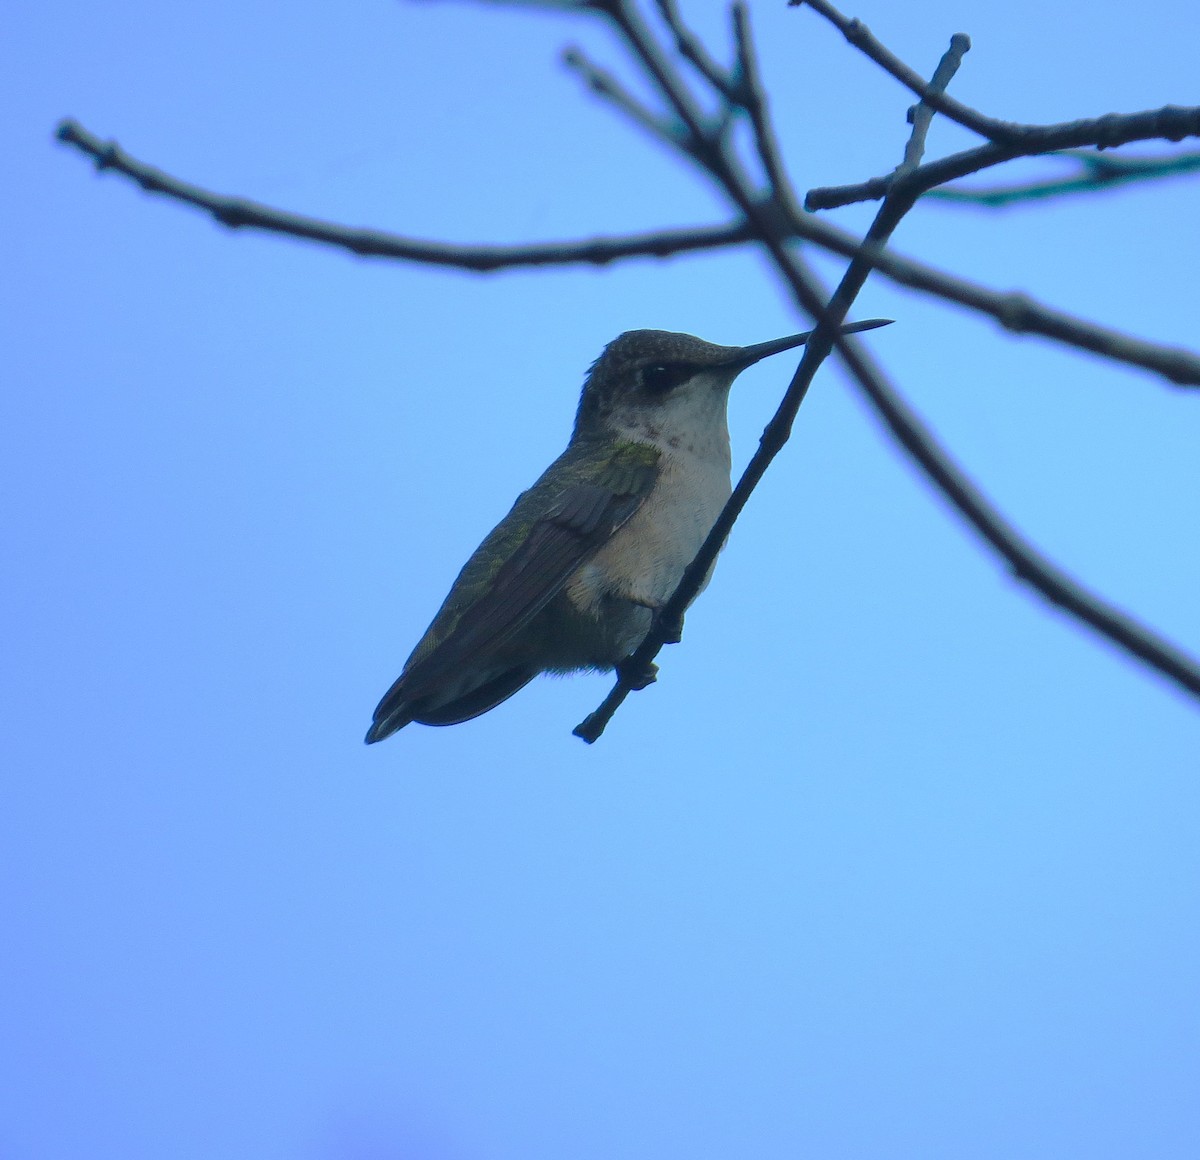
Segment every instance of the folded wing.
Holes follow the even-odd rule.
[[[614,453],[610,446],[591,459],[578,456],[562,486],[538,491],[551,472],[521,498],[505,522],[492,533],[464,568],[443,607],[401,674],[377,707],[367,743],[378,741],[413,720],[428,724],[455,724],[485,712],[512,695],[541,670],[532,663],[497,669],[495,656],[560,592],[570,577],[637,511],[653,487],[657,472],[657,454],[652,448],[630,444]],[[511,521],[530,523],[517,548],[506,559],[497,548],[502,536],[512,534]]]

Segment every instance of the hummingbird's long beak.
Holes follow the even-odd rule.
[[[740,348],[739,352],[729,361],[741,371],[767,357],[805,344],[815,331],[809,331],[798,334]],[[895,320],[885,319],[871,319],[857,322],[843,324],[839,329],[840,334],[850,334],[874,329],[891,324]]]

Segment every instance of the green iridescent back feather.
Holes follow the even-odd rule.
[[[521,493],[508,515],[486,538],[464,566],[433,621],[405,665],[405,671],[431,654],[452,632],[464,613],[487,593],[498,572],[537,523],[551,511],[568,490],[583,483],[610,491],[615,496],[644,496],[651,492],[661,452],[649,444],[580,439],[574,440],[531,488]]]

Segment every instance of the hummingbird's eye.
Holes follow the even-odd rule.
[[[690,376],[692,369],[685,364],[671,363],[673,364],[653,364],[642,369],[642,385],[647,392],[653,395],[663,395],[681,384]]]

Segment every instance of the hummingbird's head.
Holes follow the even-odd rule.
[[[813,332],[806,332],[743,347],[718,346],[687,334],[654,330],[636,330],[623,333],[607,345],[588,372],[578,408],[573,439],[616,432],[646,437],[669,446],[680,446],[680,440],[720,434],[727,444],[726,407],[729,388],[743,370],[765,358],[806,344]],[[843,336],[889,325],[890,319],[872,319],[840,325]]]
[[[709,433],[725,436],[725,414],[729,388],[740,372],[766,356],[801,345],[809,335],[799,335],[747,347],[722,347],[687,334],[652,330],[637,330],[624,333],[608,344],[588,372],[577,413],[574,438],[616,432],[668,441],[696,438]]]

